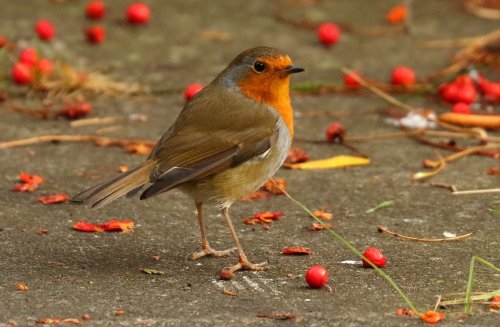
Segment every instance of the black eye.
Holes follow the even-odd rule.
[[[263,72],[266,68],[266,65],[260,61],[257,61],[255,62],[253,68],[254,66],[255,71],[259,72]]]

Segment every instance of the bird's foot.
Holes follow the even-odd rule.
[[[262,271],[266,270],[270,267],[269,266],[268,262],[257,263],[253,263],[247,260],[247,259],[243,260],[239,259],[241,260],[235,265],[230,267],[228,267],[223,270],[229,270],[232,272],[234,272],[239,270],[243,270]]]
[[[191,255],[191,260],[193,260],[193,261],[205,256],[222,257],[227,256],[236,251],[236,248],[232,248],[227,250],[218,251],[213,249],[209,246],[208,246],[200,251],[196,252]]]

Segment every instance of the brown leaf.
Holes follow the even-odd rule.
[[[282,254],[285,255],[308,255],[312,254],[312,250],[308,249],[310,248],[298,247],[288,247],[290,248],[285,248],[282,250]]]

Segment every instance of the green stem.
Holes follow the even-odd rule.
[[[420,314],[413,304],[406,295],[388,275],[375,265],[360,252],[348,241],[328,227],[325,223],[318,218],[305,206],[300,202],[294,198],[283,189],[282,190],[286,196],[300,207],[319,223],[335,238],[339,241],[346,247],[354,253],[359,257],[369,263],[371,267],[375,269],[396,291],[400,296],[414,312],[418,315]]]
[[[499,272],[500,272],[500,269],[484,259],[478,256],[473,256],[471,259],[469,267],[469,274],[466,291],[465,299],[464,312],[465,314],[470,315],[472,311],[472,305],[471,301],[473,285],[474,275],[474,270],[475,262],[476,260],[481,263],[487,267],[488,267]]]

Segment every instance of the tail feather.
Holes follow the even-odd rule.
[[[70,199],[70,203],[77,204],[87,204],[94,208],[100,208],[131,191],[143,186],[149,182],[150,178],[150,174],[154,167],[154,161],[147,161],[142,164],[110,180],[106,181],[91,188],[76,195]]]

